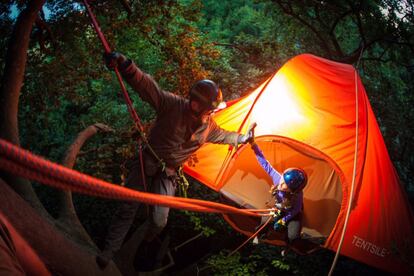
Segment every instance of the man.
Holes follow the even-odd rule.
[[[226,131],[217,126],[210,114],[219,105],[222,100],[221,90],[213,81],[205,79],[195,83],[189,93],[189,99],[161,90],[151,76],[144,73],[129,59],[119,53],[114,52],[104,55],[108,68],[117,67],[125,80],[139,95],[141,99],[147,102],[155,109],[157,116],[154,124],[149,134],[148,141],[155,154],[147,148],[144,152],[145,179],[151,192],[163,195],[175,196],[177,170],[192,154],[206,142],[233,145],[244,144],[249,141],[249,134],[243,135],[233,132]],[[117,211],[108,232],[103,251],[97,258],[97,263],[103,269],[112,258],[115,251],[119,250],[134,219],[139,204],[124,202]],[[142,243],[141,248],[150,247],[156,235],[160,233],[167,223],[169,207],[153,206],[150,213],[149,226]],[[126,186],[133,189],[142,190],[143,178],[141,174],[141,165],[138,159],[131,164],[126,182]],[[164,169],[161,165],[160,159],[166,164]],[[144,263],[149,264],[148,258]]]

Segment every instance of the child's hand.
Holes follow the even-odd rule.
[[[272,185],[269,191],[269,193],[273,194],[273,193],[276,188],[276,186],[274,185]]]
[[[274,213],[273,217],[274,215],[274,220],[277,221],[281,219],[282,215],[282,214],[281,210],[277,209],[275,209]]]
[[[279,231],[282,230],[285,226],[285,222],[281,219],[280,219],[276,222],[275,222],[273,227],[275,231]]]

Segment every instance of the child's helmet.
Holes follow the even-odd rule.
[[[291,191],[294,192],[298,191],[302,189],[306,186],[307,182],[307,176],[304,170],[297,168],[289,168],[284,171],[283,176],[284,181]]]

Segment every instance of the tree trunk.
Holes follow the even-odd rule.
[[[63,236],[49,221],[39,216],[39,212],[46,217],[50,218],[35,193],[29,181],[4,172],[0,172],[0,208],[11,223],[36,252],[54,275],[120,275],[119,271],[113,263],[108,266],[104,272],[99,269],[95,261],[95,254],[88,248],[81,247]],[[0,88],[0,136],[16,145],[20,145],[18,126],[18,108],[20,92],[23,82],[31,31],[34,23],[45,0],[32,0],[27,2],[26,8],[19,14],[10,39],[5,59],[5,65]],[[13,191],[11,187],[35,208],[38,212],[31,208],[26,202]]]
[[[75,210],[72,199],[72,193],[69,191],[61,191],[59,194],[59,212],[58,219],[56,222],[57,226],[62,229],[65,233],[69,234],[72,240],[80,244],[84,244],[95,250],[97,250],[96,246],[80,222]],[[62,162],[63,165],[69,168],[73,168],[78,154],[81,148],[85,142],[99,131],[104,132],[115,131],[104,124],[97,123],[86,128],[86,129],[79,133],[76,139],[68,149]]]
[[[121,275],[114,263],[112,263],[102,272],[95,262],[95,255],[86,248],[80,246],[72,242],[65,237],[34,210],[23,200],[0,178],[0,208],[9,221],[19,233],[23,237],[39,256],[46,265],[53,275]]]
[[[2,77],[0,89],[0,137],[5,139],[17,145],[20,145],[18,127],[18,106],[21,87],[22,87],[27,57],[27,53],[32,27],[37,17],[39,11],[46,0],[33,0],[28,2],[27,7],[19,14],[11,37],[9,43],[5,60],[4,73]],[[8,183],[12,183],[15,190],[34,207],[40,211],[43,215],[47,214],[35,193],[29,181],[4,173],[0,173],[0,176],[4,178]]]

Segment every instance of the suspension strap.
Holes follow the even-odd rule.
[[[189,183],[183,171],[183,167],[181,165],[177,171],[178,180],[177,180],[179,187],[179,191],[182,197],[188,198],[187,197],[187,191],[189,187]]]
[[[165,162],[157,155],[153,149],[149,144],[141,121],[133,106],[131,99],[128,93],[119,70],[115,66],[114,70],[118,81],[120,85],[122,94],[126,103],[128,111],[134,122],[134,125],[138,131],[142,140],[153,156],[154,156],[161,166],[163,171],[165,168]],[[95,31],[97,34],[101,42],[106,53],[110,53],[111,49],[103,33],[93,12],[87,0],[82,0],[85,6],[88,14],[90,18]],[[144,173],[144,171],[141,172]]]
[[[148,192],[146,177],[145,173],[143,156],[142,141],[138,141],[139,153],[139,157],[141,173],[142,181],[144,187],[144,191],[147,192]],[[146,206],[146,213],[148,217],[150,213],[149,207],[148,205],[144,205]]]
[[[239,246],[230,253],[229,253],[227,257],[229,257],[233,255],[233,254],[239,250],[245,245],[252,239],[256,237],[269,223],[272,220],[273,216],[271,213],[267,215],[269,216],[265,223],[254,233],[245,241]]]

